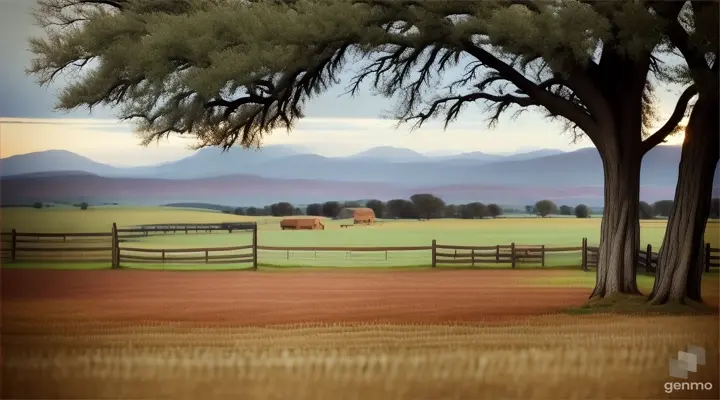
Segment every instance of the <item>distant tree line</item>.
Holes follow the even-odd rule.
[[[372,209],[377,218],[396,219],[417,219],[424,220],[440,218],[476,219],[487,218],[496,218],[508,213],[521,213],[522,209],[504,208],[494,203],[487,204],[480,202],[473,202],[465,204],[448,204],[442,199],[432,194],[427,193],[413,194],[409,199],[393,199],[386,202],[376,199],[362,201],[329,201],[322,203],[313,203],[306,206],[304,210],[288,202],[281,202],[262,207],[239,207],[233,210],[222,211],[230,214],[254,216],[276,216],[283,217],[288,216],[303,215],[334,218],[343,208],[366,207]],[[554,214],[569,215],[574,215],[580,218],[588,218],[591,213],[589,206],[581,204],[574,207],[563,205],[559,207],[551,200],[540,200],[535,205],[526,207],[525,211],[531,214],[544,217]]]

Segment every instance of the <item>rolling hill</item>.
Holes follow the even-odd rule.
[[[2,193],[1,201],[6,204],[35,201],[86,201],[94,203],[113,202],[154,205],[183,202],[196,202],[235,205],[259,205],[286,200],[295,203],[305,203],[335,199],[376,198],[386,200],[423,192],[435,193],[449,202],[481,201],[508,204],[526,204],[544,197],[571,204],[584,203],[601,206],[603,190],[602,164],[596,150],[591,148],[556,154],[540,151],[517,155],[501,156],[494,162],[474,161],[471,155],[431,157],[385,148],[372,152],[349,157],[331,158],[305,152],[286,146],[269,146],[261,151],[232,150],[224,153],[217,149],[203,149],[181,160],[150,167],[134,168],[119,168],[108,166],[68,152],[46,152],[12,157],[0,160],[3,176],[0,182]],[[642,172],[642,200],[649,201],[673,198],[681,149],[676,146],[658,146],[644,157]],[[417,158],[421,160],[398,162],[400,157]],[[10,174],[18,171],[29,171],[21,174]]]

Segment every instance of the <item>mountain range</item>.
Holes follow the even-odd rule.
[[[112,202],[139,204],[163,204],[175,202],[207,202],[232,205],[260,205],[285,200],[298,203],[363,198],[406,198],[415,193],[431,192],[450,202],[483,201],[522,206],[543,198],[571,204],[584,203],[597,206],[602,204],[603,188],[602,164],[596,149],[588,148],[567,152],[556,150],[540,150],[518,154],[500,155],[476,152],[453,155],[427,156],[408,149],[389,147],[377,147],[348,157],[324,157],[292,146],[268,146],[260,150],[233,149],[227,152],[214,148],[201,149],[181,160],[145,167],[116,167],[104,164],[67,151],[55,150],[19,155],[0,159],[0,201],[4,204],[15,204],[33,201],[87,201],[91,203]],[[680,146],[657,146],[644,157],[641,175],[641,197],[646,201],[673,198],[680,155]],[[718,182],[716,178],[715,192],[720,192]]]

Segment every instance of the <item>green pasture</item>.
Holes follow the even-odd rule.
[[[281,218],[236,216],[207,210],[154,207],[128,207],[106,206],[82,210],[75,208],[10,208],[2,210],[2,230],[6,232],[14,228],[19,232],[110,232],[114,221],[120,228],[144,224],[201,223],[258,221],[258,241],[261,246],[292,247],[371,247],[430,246],[433,239],[439,244],[487,246],[516,244],[516,246],[531,245],[544,245],[548,247],[580,247],[582,238],[587,236],[590,246],[598,244],[601,219],[553,218],[512,218],[473,220],[445,219],[424,221],[406,220],[384,220],[372,226],[340,227],[345,221],[324,220],[326,230],[304,231],[281,230],[279,224]],[[281,266],[313,266],[320,267],[343,266],[387,267],[396,266],[429,266],[431,258],[430,251],[379,252],[311,251],[294,251],[260,250],[258,258],[262,265]],[[124,239],[121,247],[165,249],[226,247],[251,244],[251,234],[243,232],[183,233],[152,234],[145,238]],[[641,242],[643,246],[650,244],[657,250],[662,242],[666,220],[641,221]],[[547,253],[545,267],[576,266],[580,264],[580,252]],[[711,221],[707,226],[706,239],[715,247],[720,247],[720,224]],[[214,264],[199,268],[221,269],[234,267]],[[141,265],[137,267],[162,269],[163,265]],[[490,264],[483,267],[507,267],[503,265]],[[518,267],[533,266],[537,264],[518,264]]]

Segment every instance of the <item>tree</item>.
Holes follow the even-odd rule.
[[[278,217],[287,216],[292,216],[294,212],[294,207],[291,203],[287,202],[278,202],[280,203],[275,203],[270,206],[270,211],[272,216],[280,216]]]
[[[361,207],[361,204],[359,202],[355,201],[345,201],[342,206],[342,207],[347,208],[357,208]]]
[[[329,202],[325,202],[322,206],[322,215],[329,218],[333,218],[338,215],[341,209],[341,206],[339,202],[335,201],[327,201]]]
[[[245,209],[242,207],[238,207],[233,210],[233,214],[238,215],[245,215]]]
[[[307,215],[312,216],[323,216],[323,205],[318,203],[313,203],[308,205],[306,211]]]
[[[33,203],[33,208],[38,209],[44,208],[43,207],[43,203],[41,202],[37,202]]]
[[[698,95],[692,108],[685,132],[674,199],[658,259],[655,283],[649,298],[650,304],[662,304],[670,302],[686,303],[686,299],[702,303],[701,280],[703,273],[703,237],[711,206],[712,186],[720,154],[720,129],[717,114],[720,104],[719,50],[720,46],[718,22],[720,12],[717,2],[686,1],[678,2],[653,2],[654,11],[665,20],[664,33],[668,46],[686,62],[664,77],[675,83],[692,84]]]
[[[259,212],[259,210],[255,207],[248,207],[246,210],[246,215],[251,216],[256,216],[260,215]]]
[[[486,217],[488,214],[487,206],[480,202],[473,202],[461,206],[460,210],[460,214],[461,218],[466,219],[477,219]]]
[[[503,214],[503,210],[502,209],[499,205],[492,203],[487,205],[487,212],[489,217],[495,218]]]
[[[665,217],[669,217],[673,209],[673,200],[661,200],[653,203],[652,206],[653,214]]]
[[[443,216],[446,218],[458,218],[459,214],[458,206],[451,204],[447,204],[444,209]]]
[[[535,213],[535,210],[533,206],[531,205],[526,205],[525,208],[526,213],[532,215],[536,214]]]
[[[385,213],[385,205],[382,201],[373,199],[368,201],[367,202],[365,206],[368,208],[372,209],[375,214],[376,218],[383,218]]]
[[[590,216],[590,208],[583,204],[580,204],[575,207],[574,213],[577,218],[589,218]]]
[[[414,194],[409,198],[414,205],[418,215],[427,219],[434,217],[441,217],[445,207],[445,202],[441,199],[431,194]]]
[[[535,208],[537,214],[544,218],[548,215],[552,214],[556,214],[558,212],[558,208],[556,204],[550,200],[541,200],[536,203],[534,208]]]
[[[654,214],[653,207],[649,204],[643,201],[641,201],[639,205],[639,218],[642,219],[652,219],[654,218]]]
[[[414,218],[418,218],[419,215],[417,211],[413,202],[403,199],[394,199],[387,202],[387,214],[392,218],[410,219]]]
[[[87,202],[83,202],[81,203],[80,204],[80,209],[83,210],[87,210],[89,206]]]
[[[709,214],[709,218],[718,219],[720,219],[720,198],[713,198],[711,201],[711,205]]]
[[[560,215],[572,215],[573,213],[573,208],[570,208],[572,207],[566,205],[562,205],[559,209]]]
[[[294,208],[293,213],[293,215],[303,215],[303,213],[301,209],[299,208]]]
[[[303,103],[336,80],[344,64],[359,55],[366,61],[350,84],[353,94],[369,79],[380,93],[399,97],[398,120],[419,125],[440,115],[450,124],[468,103],[483,101],[491,105],[491,124],[510,108],[542,108],[550,117],[562,119],[575,135],[586,135],[598,150],[603,161],[606,212],[602,221],[597,282],[591,297],[603,297],[618,293],[638,293],[636,278],[639,231],[638,213],[640,164],[644,153],[662,141],[680,120],[671,118],[654,134],[647,131],[652,115],[652,90],[647,76],[660,72],[659,62],[653,55],[662,38],[662,22],[673,16],[650,11],[654,2],[544,1],[436,2],[358,0],[350,2],[311,0],[300,2],[167,2],[79,0],[61,1],[43,0],[36,14],[48,29],[48,38],[34,38],[29,45],[37,56],[27,70],[37,75],[40,84],[48,84],[61,72],[76,67],[94,72],[76,75],[61,94],[58,108],[66,110],[103,103],[117,107],[120,119],[135,120],[144,145],[176,133],[197,138],[198,146],[232,147],[236,143],[246,147],[261,145],[264,134],[278,128],[290,128],[303,114]],[[69,4],[80,9],[105,8],[106,12],[82,13],[91,23],[77,25],[63,9]],[[439,91],[436,86],[449,68],[465,65],[468,72]],[[686,108],[688,98],[681,96],[677,108]]]

